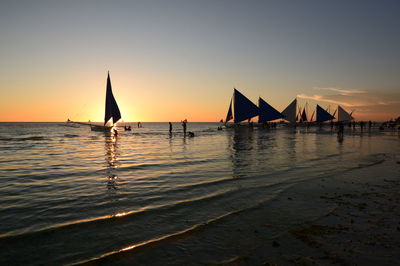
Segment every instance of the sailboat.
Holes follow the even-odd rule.
[[[317,104],[316,109],[316,122],[318,122],[322,123],[322,122],[335,119],[335,117],[330,114],[325,110]]]
[[[259,123],[263,123],[274,120],[282,118],[284,118],[284,116],[278,111],[270,105],[264,100],[260,97],[259,98]]]
[[[296,123],[296,122],[298,118],[296,113],[297,111],[297,98],[296,98],[280,113],[282,114],[284,119],[288,121],[292,124]]]
[[[229,105],[228,112],[226,117],[225,124],[229,121],[233,119],[235,124],[237,124],[241,122],[252,118],[258,115],[259,115],[259,108],[252,102],[246,97],[244,95],[234,88],[234,93]],[[232,111],[232,107],[233,105],[233,109]]]
[[[113,95],[112,90],[111,82],[109,73],[108,72],[107,81],[106,91],[105,112],[104,125],[91,125],[91,130],[94,131],[111,131],[111,130],[121,117],[121,114],[119,108],[115,99]],[[108,122],[112,122],[110,126]]]
[[[110,77],[109,73],[108,71],[107,80],[106,90],[105,113],[104,124],[102,125],[95,125],[91,123],[75,122],[68,119],[68,123],[80,124],[84,125],[88,125],[90,126],[92,131],[94,131],[111,132],[115,125],[121,118],[121,114],[119,108],[113,95]]]
[[[302,123],[308,122],[308,119],[306,110],[306,106],[304,107],[302,112],[299,113],[301,113],[300,117],[299,122]]]
[[[347,113],[339,104],[338,107],[337,111],[338,115],[338,122],[345,122],[349,121],[354,120],[354,119],[351,114]]]

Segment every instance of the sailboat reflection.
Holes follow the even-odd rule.
[[[251,129],[247,128],[235,128],[229,133],[231,133],[228,137],[228,149],[230,150],[232,163],[233,167],[232,172],[234,178],[243,177],[247,176],[251,171],[251,165],[253,162],[253,155],[254,144],[253,133]]]
[[[118,156],[119,156],[118,149],[118,137],[117,135],[112,133],[113,132],[105,132],[105,156],[106,162],[107,184],[107,189],[110,190],[114,190],[118,189],[118,184],[117,179],[118,181],[117,169],[119,165]]]

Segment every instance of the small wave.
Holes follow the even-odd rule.
[[[0,234],[0,238],[10,238],[30,236],[47,232],[47,233],[62,230],[71,230],[78,227],[84,226],[93,226],[98,227],[102,224],[106,224],[110,221],[117,223],[136,218],[142,215],[147,215],[156,212],[170,212],[175,209],[201,202],[205,203],[237,193],[237,189],[227,189],[225,190],[216,192],[205,196],[201,196],[180,200],[174,202],[163,204],[150,205],[137,209],[120,213],[88,218],[79,220],[75,220],[63,223],[54,224],[50,226],[42,228],[36,231],[28,232],[9,232],[4,234]]]
[[[32,136],[30,137],[24,137],[14,138],[4,137],[0,137],[0,141],[22,141],[39,140],[46,140],[48,139],[42,136]]]
[[[129,252],[136,252],[140,251],[145,248],[150,248],[181,239],[194,234],[199,231],[203,230],[208,226],[213,224],[217,224],[221,222],[231,216],[250,211],[257,209],[263,204],[272,200],[277,196],[260,201],[250,206],[227,212],[223,214],[213,218],[208,219],[204,222],[195,224],[192,226],[182,230],[151,239],[147,240],[116,250],[112,251],[85,260],[79,261],[69,265],[75,265],[91,263],[107,263],[115,261],[115,257],[123,255]],[[285,188],[275,192],[279,194],[283,192]]]
[[[65,134],[64,137],[68,138],[72,138],[79,137],[79,135],[71,134]]]
[[[208,159],[199,159],[197,160],[186,161],[182,161],[175,163],[143,163],[131,166],[124,167],[120,167],[121,170],[136,170],[141,169],[156,168],[160,168],[179,167],[195,165],[208,163],[209,162],[214,160]]]
[[[47,140],[47,138],[42,136],[30,136],[32,137],[16,138],[15,140],[19,141],[23,141],[38,140]]]
[[[199,132],[215,132],[218,130],[211,128],[207,128],[209,129],[205,129]]]
[[[111,262],[113,261],[113,257],[121,255],[125,252],[131,252],[138,251],[141,249],[159,245],[172,241],[181,239],[185,237],[193,234],[201,230],[207,226],[227,217],[238,213],[243,210],[238,210],[229,212],[200,224],[195,225],[177,232],[172,233],[145,241],[134,244],[121,249],[116,250],[103,254],[99,256],[93,257],[86,260],[80,261],[70,264],[71,265],[77,265],[81,264],[103,262],[101,263]]]

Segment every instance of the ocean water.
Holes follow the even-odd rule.
[[[157,265],[189,262],[176,259],[181,255],[167,252],[152,257],[153,252],[162,250],[164,245],[186,238],[180,247],[182,252],[189,250],[191,245],[204,250],[206,254],[185,254],[191,264],[218,263],[226,250],[218,245],[223,235],[215,234],[202,241],[189,240],[191,233],[206,234],[209,225],[220,227],[221,233],[238,213],[249,211],[275,199],[287,189],[307,180],[331,177],[381,162],[385,157],[400,151],[400,140],[397,132],[346,132],[344,138],[340,139],[328,129],[301,129],[279,128],[274,130],[241,128],[217,131],[218,123],[188,123],[188,130],[196,133],[194,138],[184,137],[179,123],[174,123],[173,135],[168,134],[168,123],[143,123],[143,128],[133,127],[133,131],[120,131],[117,137],[98,132],[92,132],[86,125],[79,128],[64,127],[58,123],[0,123],[0,265],[72,264],[87,262],[93,262],[137,249],[140,256],[146,258],[140,263]],[[289,224],[295,217],[280,217],[275,224]],[[238,232],[228,236],[239,243],[245,236]],[[296,220],[307,220],[308,214],[296,213]]]

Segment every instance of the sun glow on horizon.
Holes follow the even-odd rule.
[[[32,4],[10,1],[5,2],[0,10],[1,65],[0,88],[0,122],[60,122],[69,119],[76,121],[103,121],[107,72],[110,71],[113,92],[120,109],[123,121],[159,122],[180,121],[186,118],[191,122],[213,122],[225,117],[234,86],[256,104],[259,95],[280,112],[298,95],[325,105],[341,104],[348,109],[355,109],[355,119],[383,121],[400,116],[400,54],[398,50],[400,43],[397,24],[400,4],[384,5],[377,3],[363,6],[353,3],[308,3],[287,5],[278,1],[257,1],[250,5],[243,3],[232,4],[224,0],[216,4],[211,1],[190,2],[173,0],[167,4],[172,8],[150,2],[122,1],[117,4],[109,2],[94,5],[85,1],[57,1],[48,5],[43,2]],[[71,21],[71,11],[75,17]]]

